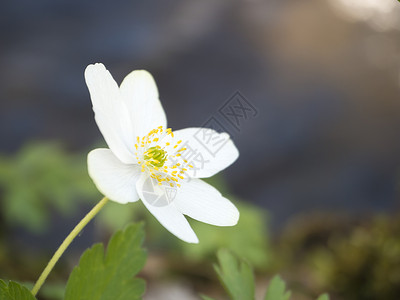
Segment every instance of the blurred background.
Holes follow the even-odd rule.
[[[216,229],[193,222],[201,241],[198,247],[184,245],[169,235],[143,211],[140,204],[127,205],[132,209],[111,204],[72,246],[52,276],[49,288],[43,291],[42,299],[60,299],[64,282],[83,250],[95,241],[106,240],[110,234],[131,220],[149,219],[147,245],[151,254],[143,276],[149,280],[147,299],[166,299],[165,288],[175,294],[172,299],[196,299],[197,291],[220,292],[213,284],[212,264],[217,247],[227,247],[251,262],[258,273],[261,288],[273,272],[280,272],[292,287],[298,288],[293,299],[310,299],[322,291],[328,291],[334,299],[400,299],[400,225],[398,218],[400,143],[400,4],[394,0],[321,0],[299,1],[265,0],[231,1],[225,0],[181,1],[74,1],[21,0],[0,2],[0,277],[33,282],[56,247],[101,195],[96,191],[86,171],[86,152],[105,144],[93,118],[90,99],[83,76],[84,69],[89,63],[103,62],[119,83],[133,69],[148,69],[155,77],[170,127],[174,129],[197,126],[207,126],[229,132],[241,154],[237,162],[211,181],[241,206],[242,218],[236,229]],[[177,263],[183,253],[187,264]],[[204,261],[209,262],[209,269],[204,269]]]

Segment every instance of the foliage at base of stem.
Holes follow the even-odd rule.
[[[25,287],[16,282],[12,281],[9,281],[8,284],[2,280],[0,280],[0,299],[3,300],[34,300],[36,299],[29,290]]]
[[[144,266],[146,258],[146,254],[142,246],[144,235],[142,224],[135,224],[128,226],[124,231],[119,231],[113,235],[105,253],[103,244],[96,244],[91,248],[85,251],[81,257],[79,264],[71,274],[66,287],[65,300],[84,300],[88,299],[93,300],[133,300],[140,299],[144,293],[145,289],[145,284],[144,280],[134,277]]]
[[[223,248],[217,255],[219,264],[214,266],[215,269],[221,283],[222,284],[232,300],[255,300],[255,283],[253,271],[248,263],[237,259],[233,254]],[[289,300],[291,295],[291,291],[286,290],[286,284],[277,274],[270,282],[267,288],[264,300]],[[329,300],[328,294],[320,295],[317,300]],[[203,300],[214,300],[213,298],[203,295],[201,296]]]

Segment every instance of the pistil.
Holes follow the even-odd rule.
[[[187,160],[183,159],[182,155],[187,148],[182,146],[178,149],[183,140],[180,140],[173,144],[174,134],[170,128],[164,130],[162,126],[157,128],[152,130],[145,136],[141,138],[137,136],[135,146],[136,152],[135,152],[138,163],[141,167],[141,172],[149,172],[151,178],[156,179],[159,185],[168,184],[172,187],[176,186],[180,187],[179,181],[184,179],[188,168],[193,168],[193,166],[188,164]],[[163,138],[168,135],[173,139],[163,143]],[[168,149],[169,149],[175,153],[168,153]]]

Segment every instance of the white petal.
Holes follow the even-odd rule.
[[[100,192],[106,196],[111,200],[121,203],[136,202],[139,198],[136,188],[136,183],[140,177],[141,171],[140,167],[137,165],[128,165],[123,163],[108,149],[94,149],[88,155],[88,168],[89,174]]]
[[[181,212],[175,207],[174,202],[159,206],[153,205],[154,203],[153,198],[152,198],[146,185],[150,180],[151,180],[147,173],[142,173],[142,175],[138,181],[136,185],[138,193],[143,203],[146,207],[160,223],[162,225],[173,234],[182,240],[189,243],[198,243],[198,239],[196,235],[188,222]]]
[[[118,86],[109,72],[102,64],[89,65],[85,71],[85,78],[91,97],[96,122],[101,132],[109,147],[120,160],[126,163],[134,163],[135,159],[131,149],[132,127],[128,112],[122,100]]]
[[[219,133],[212,129],[206,128],[188,128],[172,132],[174,136],[173,140],[170,135],[166,136],[161,142],[162,146],[167,140],[172,145],[165,149],[170,153],[171,153],[183,147],[187,149],[181,152],[181,157],[187,160],[193,167],[188,169],[187,176],[194,178],[203,178],[210,177],[229,166],[238,158],[239,154],[237,149],[227,133]],[[183,140],[176,149],[172,149],[172,147],[178,140]]]
[[[147,135],[151,130],[163,125],[165,130],[167,122],[166,116],[160,101],[156,84],[151,74],[144,70],[136,70],[127,75],[121,84],[120,89],[123,101],[128,109],[131,117],[133,129],[135,135],[140,137]]]
[[[232,226],[237,224],[239,217],[239,212],[235,206],[227,199],[222,196],[217,189],[199,179],[191,179],[188,183],[182,184],[182,186],[179,190],[174,202],[179,211],[199,221],[218,226]]]

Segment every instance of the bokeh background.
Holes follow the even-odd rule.
[[[90,63],[103,62],[119,83],[133,69],[148,69],[155,77],[170,126],[174,129],[213,124],[230,133],[241,154],[239,160],[214,181],[241,203],[265,209],[266,213],[251,224],[262,227],[264,258],[254,261],[262,275],[279,268],[293,286],[303,285],[296,299],[308,299],[323,288],[339,299],[399,299],[400,267],[400,249],[398,215],[400,144],[400,4],[393,0],[321,0],[299,1],[266,0],[232,1],[225,0],[183,1],[74,1],[1,1],[0,8],[0,189],[2,236],[0,258],[24,245],[41,264],[73,226],[99,197],[86,173],[85,157],[89,150],[104,143],[94,121],[89,95],[83,77],[84,68]],[[78,252],[113,230],[104,225],[90,225],[84,238],[77,240],[71,251]],[[22,275],[15,270],[29,258],[20,258],[0,268],[0,276],[33,282],[40,267]],[[240,100],[253,110],[247,114],[233,107],[240,116],[230,122],[223,109]],[[271,244],[279,244],[282,263],[269,269],[273,250]],[[386,251],[390,257],[370,272],[362,268],[381,258]],[[153,240],[148,246],[161,252],[166,246]],[[354,263],[356,256],[365,259],[347,270],[348,262]],[[202,282],[188,292],[209,286]],[[74,263],[66,259],[64,266],[67,270]],[[315,254],[309,245],[318,245],[319,252]],[[109,222],[118,213],[109,212]],[[61,266],[58,279],[65,277]],[[150,267],[145,276],[154,276]],[[242,231],[253,231],[248,224]],[[156,293],[147,299],[158,299]],[[342,262],[343,268],[333,271]]]

